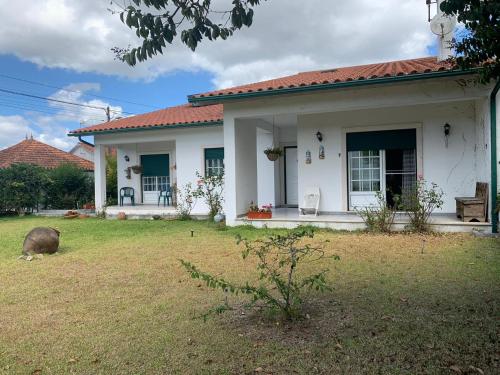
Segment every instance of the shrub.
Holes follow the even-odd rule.
[[[63,164],[48,172],[51,182],[48,186],[46,192],[46,206],[55,209],[72,209],[81,207],[85,203],[90,202],[93,198],[93,183],[88,173],[73,164]]]
[[[377,204],[373,206],[369,206],[357,209],[355,210],[365,223],[368,231],[386,233],[390,232],[392,227],[399,202],[399,197],[395,195],[393,198],[395,203],[393,207],[389,207],[386,202],[384,195],[380,190],[376,194]]]
[[[408,229],[412,231],[421,232],[425,232],[429,231],[429,219],[434,210],[442,207],[444,202],[443,199],[444,194],[437,184],[433,183],[429,186],[424,179],[418,178],[415,184],[415,188],[405,196],[403,203],[403,209],[407,212],[410,221]]]
[[[195,173],[198,179],[198,184],[197,189],[193,193],[194,198],[202,198],[209,207],[209,216],[212,220],[215,215],[222,212],[224,198],[223,200],[224,174],[218,174],[203,176],[198,172]]]
[[[303,293],[305,289],[314,289],[320,291],[330,290],[324,278],[328,270],[324,269],[317,273],[297,278],[298,265],[305,261],[317,261],[324,258],[323,243],[317,246],[301,242],[305,238],[314,238],[314,230],[300,228],[288,232],[284,235],[272,235],[265,239],[260,239],[253,241],[238,238],[238,243],[242,243],[244,247],[242,254],[243,260],[253,256],[257,261],[257,269],[259,276],[260,285],[250,285],[249,281],[242,285],[238,285],[201,271],[194,265],[181,259],[181,262],[192,278],[200,279],[206,282],[209,287],[216,289],[220,289],[233,294],[245,294],[250,296],[251,300],[247,307],[251,307],[258,303],[262,303],[263,307],[281,312],[286,319],[291,320],[300,316],[300,309],[303,302]],[[230,308],[226,301],[224,305],[211,310],[207,315],[211,312],[221,313]],[[333,257],[338,260],[338,256]]]
[[[118,204],[118,188],[117,165],[117,158],[116,154],[107,154],[106,157],[106,205],[114,205]]]
[[[176,197],[176,210],[180,219],[185,220],[190,218],[191,212],[195,204],[195,200],[193,188],[191,183],[187,183],[181,188],[179,188],[175,185],[172,186],[172,195]]]
[[[21,163],[14,164],[7,168],[0,170],[0,211],[7,212],[15,211],[18,214],[22,214],[28,211],[32,211],[38,208],[43,196],[43,192],[50,182],[47,170],[39,166],[28,164]]]

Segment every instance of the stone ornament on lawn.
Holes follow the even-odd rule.
[[[35,254],[52,254],[58,251],[59,243],[60,232],[54,228],[46,227],[36,227],[29,232],[26,236],[23,245],[23,254],[27,257],[31,257]]]
[[[117,218],[119,220],[126,220],[127,218],[127,216],[125,212],[121,211],[119,213],[118,211]]]

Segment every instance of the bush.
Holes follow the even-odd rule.
[[[47,170],[35,165],[21,163],[19,164],[14,164],[7,168],[0,170],[0,211],[5,212],[10,212],[14,211],[18,214],[22,214],[37,209],[42,199],[44,190],[48,186],[50,182]]]
[[[253,256],[257,261],[257,268],[260,284],[254,286],[247,282],[243,285],[237,285],[226,280],[203,272],[194,265],[181,259],[181,262],[192,278],[200,279],[206,282],[209,287],[234,294],[245,294],[251,297],[248,308],[258,303],[262,303],[263,307],[281,312],[286,319],[291,320],[300,316],[300,309],[303,302],[303,289],[314,289],[320,291],[329,290],[325,277],[327,269],[311,275],[303,275],[299,280],[297,273],[299,264],[304,261],[318,261],[324,257],[322,245],[316,246],[301,242],[305,238],[314,238],[314,230],[307,228],[300,228],[288,232],[284,235],[272,235],[265,239],[260,239],[253,241],[238,238],[238,243],[243,243],[244,247],[242,254],[243,260]],[[231,308],[227,303],[212,310],[206,316],[212,312],[221,313]],[[333,257],[338,260],[338,256]]]
[[[47,207],[54,209],[72,209],[81,207],[84,204],[93,200],[94,195],[93,182],[89,174],[76,166],[72,164],[63,164],[58,167],[48,172],[51,181],[47,188],[45,200]]]
[[[118,188],[117,165],[117,158],[116,154],[107,154],[106,157],[106,205],[118,205]]]
[[[416,180],[415,187],[412,192],[408,193],[403,202],[403,208],[408,214],[410,222],[408,228],[409,230],[417,232],[425,232],[429,231],[429,219],[434,210],[442,207],[444,202],[443,199],[444,193],[435,183],[427,184],[425,180],[420,178]]]
[[[399,202],[399,196],[394,196],[394,204],[393,208],[388,206],[382,192],[378,191],[376,194],[377,201],[377,205],[373,206],[364,207],[360,209],[356,209],[356,211],[366,224],[368,231],[386,233],[390,232],[392,227]]]
[[[194,198],[203,198],[205,202],[209,208],[209,216],[212,220],[218,213],[222,213],[223,198],[224,176],[223,174],[217,174],[205,176],[201,176],[199,172],[195,172],[198,179],[198,185],[197,189],[193,193]]]
[[[185,220],[190,219],[191,212],[195,204],[194,190],[191,183],[186,183],[182,188],[178,188],[176,184],[172,186],[172,196],[175,197],[176,205],[176,210],[180,219]]]

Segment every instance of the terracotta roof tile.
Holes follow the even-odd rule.
[[[438,62],[436,57],[427,57],[423,58],[380,63],[315,71],[299,73],[294,75],[240,86],[193,95],[189,97],[190,101],[194,101],[198,98],[216,97],[221,96],[242,93],[277,90],[296,87],[304,87],[325,84],[340,83],[358,80],[365,80],[388,77],[393,77],[414,74],[422,74],[448,70],[453,67],[446,61]]]
[[[196,107],[191,104],[185,104],[185,105],[168,108],[152,112],[102,123],[100,124],[71,131],[70,134],[79,134],[92,133],[125,129],[134,129],[184,125],[191,124],[198,124],[220,122],[223,120],[223,105],[212,105]]]
[[[94,170],[94,163],[46,144],[33,139],[27,139],[17,144],[2,150],[0,150],[0,168],[6,168],[15,163],[26,163],[38,165],[47,168],[54,168],[62,164],[67,163],[75,164],[85,170],[90,171]]]

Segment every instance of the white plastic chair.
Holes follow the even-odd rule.
[[[299,206],[299,215],[311,215],[318,216],[318,213],[320,201],[320,189],[317,187],[308,187],[305,191],[303,202],[301,206]]]

